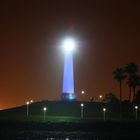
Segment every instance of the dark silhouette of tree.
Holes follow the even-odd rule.
[[[136,95],[133,100],[133,103],[136,105],[140,105],[140,90],[138,90]]]
[[[127,118],[131,118],[130,117],[133,110],[133,108],[131,102],[129,100],[125,100],[123,101],[122,102],[122,111],[123,117]]]
[[[130,62],[132,63],[127,64],[125,68],[125,70],[128,74],[132,75],[138,72],[138,64],[137,66],[134,62]]]
[[[117,68],[113,73],[114,75],[114,79],[119,82],[120,94],[120,102],[122,102],[122,82],[126,77],[124,74],[124,70],[122,68]]]
[[[119,107],[120,102],[118,98],[111,92],[110,92],[106,94],[105,95],[103,101],[105,103],[106,103],[108,109],[108,113],[109,111],[111,116],[112,114],[112,117],[118,117],[118,115],[120,111],[120,105]]]
[[[108,92],[110,93],[105,94],[103,101],[103,102],[108,103],[118,103],[119,101],[119,100],[112,92]]]
[[[136,92],[136,87],[140,85],[140,77],[136,74],[134,74],[130,76],[128,81],[130,86],[133,90],[133,100],[135,98]]]
[[[135,91],[136,87],[134,85],[138,86],[136,84],[137,82],[136,81],[134,82],[134,79],[137,80],[136,76],[133,75],[137,75],[136,74],[138,71],[138,67],[135,63],[131,62],[132,63],[127,64],[125,68],[125,71],[128,75],[128,82],[127,82],[129,89],[129,100],[131,103],[131,99],[132,89],[133,88],[133,98],[135,94]],[[134,83],[132,83],[133,81]],[[132,86],[133,84],[133,87]]]
[[[92,97],[90,97],[90,102],[93,102],[94,100],[94,98]]]
[[[120,94],[120,119],[122,116],[122,104],[121,106],[122,100],[122,82],[126,77],[124,74],[124,70],[122,68],[118,68],[113,72],[114,76],[114,79],[119,82]]]

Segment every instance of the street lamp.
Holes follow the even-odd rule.
[[[44,114],[44,122],[46,119],[46,114],[47,108],[45,107],[43,108]]]
[[[27,100],[26,105],[27,105],[26,112],[27,118],[29,115],[29,106],[30,102],[28,101]]]
[[[103,96],[101,95],[99,95],[100,101],[102,101]]]
[[[33,100],[30,100],[30,103],[33,103]]]
[[[84,113],[83,115],[84,111],[84,105],[85,104],[81,103],[81,116],[82,120],[84,116],[83,117]]]
[[[83,89],[81,92],[81,96],[83,97],[81,97],[84,102],[85,98],[85,91]]]
[[[106,108],[103,108],[103,118],[105,122],[106,119]]]
[[[135,108],[135,118],[137,121],[138,115],[138,106],[133,107]]]
[[[83,96],[85,93],[85,91],[82,90],[81,93]]]

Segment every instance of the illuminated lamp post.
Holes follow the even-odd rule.
[[[81,92],[83,102],[85,99],[85,91],[83,90]]]
[[[82,120],[84,116],[84,105],[85,104],[81,103],[81,116]]]
[[[135,118],[137,121],[138,117],[138,106],[133,107],[135,108]]]
[[[103,118],[105,122],[106,119],[106,108],[103,108]]]
[[[29,106],[30,102],[28,101],[27,100],[26,105],[27,105],[26,112],[27,118],[29,115]]]
[[[99,95],[100,102],[102,102],[102,100],[103,96],[101,95]]]
[[[66,101],[71,101],[76,100],[74,89],[74,76],[73,61],[73,52],[76,46],[76,43],[74,39],[72,38],[67,38],[62,42],[62,46],[64,49],[64,65],[63,80],[63,86],[61,100]]]
[[[82,90],[81,93],[83,96],[85,93],[85,91]]]
[[[30,103],[33,103],[35,101],[31,100],[30,99]]]
[[[46,119],[46,114],[47,108],[45,107],[43,108],[44,114],[44,122]]]

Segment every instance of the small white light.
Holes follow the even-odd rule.
[[[100,100],[103,96],[101,95],[99,95]]]
[[[138,108],[138,106],[135,106],[136,111]]]
[[[81,94],[85,94],[85,92],[83,91],[81,91]]]
[[[33,100],[30,100],[30,103],[33,103]]]
[[[26,103],[28,106],[30,102],[28,101]]]
[[[106,110],[106,108],[103,108],[104,113]]]
[[[81,107],[85,106],[83,105],[85,104],[81,103]]]
[[[45,107],[42,109],[45,111],[48,109]]]

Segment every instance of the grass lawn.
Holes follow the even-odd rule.
[[[5,116],[0,116],[0,120],[2,121],[3,120],[20,121],[28,121],[39,122],[49,122],[47,121],[52,122],[77,122],[85,120],[86,119],[82,119],[79,117],[65,116],[46,116],[46,117],[45,121],[44,120],[44,116],[42,115],[31,115],[27,117],[28,116],[22,115],[10,115],[12,116],[7,115]]]

